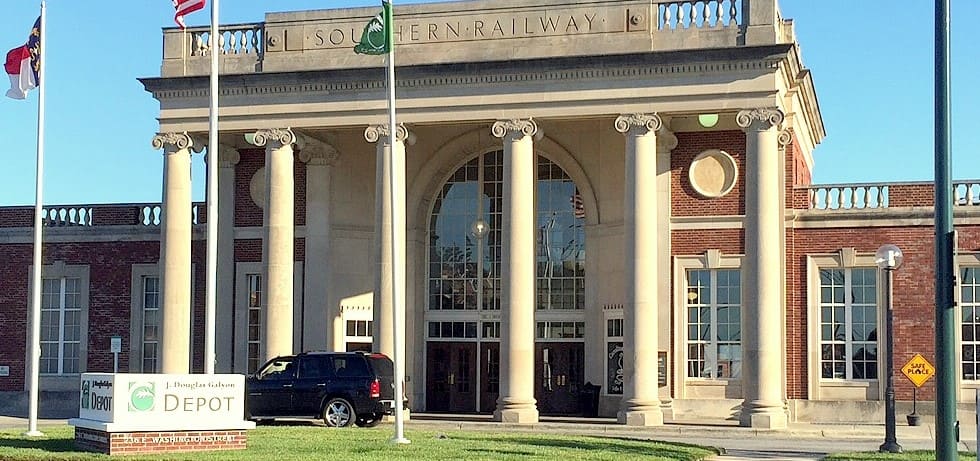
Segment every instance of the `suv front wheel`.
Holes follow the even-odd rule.
[[[353,407],[350,402],[342,398],[332,398],[326,405],[323,411],[322,418],[326,426],[331,427],[347,427],[354,423],[356,419],[356,415]]]

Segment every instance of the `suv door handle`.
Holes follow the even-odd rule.
[[[292,388],[293,386],[293,384],[289,383],[281,385],[284,388]]]
[[[317,388],[322,388],[326,387],[326,384],[324,383],[319,383],[314,386]]]

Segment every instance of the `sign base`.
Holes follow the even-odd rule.
[[[111,455],[126,455],[152,453],[166,453],[226,450],[242,450],[246,448],[246,430],[237,429],[231,430],[167,431],[143,432],[109,432],[83,427],[75,427],[75,447],[80,450],[96,452]]]

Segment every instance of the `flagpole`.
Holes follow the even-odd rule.
[[[46,8],[45,1],[41,0],[39,54],[39,64],[37,84],[38,90],[38,112],[36,164],[36,192],[34,216],[34,226],[32,292],[30,323],[30,348],[29,425],[28,430],[24,435],[32,437],[45,436],[38,428],[40,346],[40,334],[42,267],[41,251],[42,247],[43,173],[45,86],[44,82],[46,59]]]
[[[210,95],[209,138],[207,152],[207,197],[206,201],[207,211],[207,267],[206,284],[205,345],[204,369],[206,374],[213,374],[216,360],[215,353],[216,283],[218,206],[218,161],[217,157],[218,147],[218,89],[219,57],[221,46],[218,25],[219,0],[211,0],[211,26],[210,31],[211,47]]]
[[[399,297],[400,281],[403,275],[399,273],[404,268],[405,261],[399,259],[405,244],[404,238],[399,239],[405,228],[405,158],[394,153],[397,136],[395,97],[395,52],[393,28],[393,0],[383,1],[385,10],[384,19],[384,26],[388,48],[387,63],[387,76],[389,123],[389,147],[388,151],[390,168],[389,189],[390,193],[392,232],[392,293],[393,331],[394,393],[395,434],[391,442],[397,444],[406,444],[411,442],[404,435],[404,408],[403,397],[404,364],[402,340],[402,318],[400,314],[404,312],[402,301]]]

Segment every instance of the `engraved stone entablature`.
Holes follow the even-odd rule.
[[[219,167],[224,168],[231,168],[238,164],[240,160],[240,154],[237,148],[222,144],[219,144],[218,149],[218,159]]]
[[[192,137],[185,132],[180,133],[174,132],[169,132],[167,133],[160,133],[154,136],[151,142],[154,149],[164,149],[164,153],[192,148],[194,144]],[[167,146],[171,146],[171,148],[167,148]]]
[[[498,138],[503,138],[509,136],[518,139],[524,136],[535,136],[538,132],[538,127],[536,123],[532,118],[526,119],[513,119],[496,121],[491,128],[492,135]]]
[[[270,129],[260,129],[255,132],[253,144],[259,147],[265,147],[269,142],[278,143],[282,146],[285,146],[296,142],[296,136],[290,128],[272,128]],[[278,147],[273,145],[273,148]]]
[[[297,133],[297,145],[301,148],[297,158],[309,165],[334,165],[339,157],[339,152],[333,145],[311,136],[301,133]]]
[[[646,134],[650,132],[655,132],[663,127],[663,120],[657,113],[652,114],[631,114],[618,116],[615,122],[615,128],[618,132],[626,134],[634,130],[641,130],[640,134]]]
[[[365,129],[364,136],[369,143],[375,143],[383,139],[387,140],[389,133],[388,124],[378,124],[374,125],[370,125]],[[403,124],[397,124],[396,137],[396,141],[403,141],[410,140],[411,134],[407,127]]]
[[[784,119],[784,114],[779,108],[757,108],[755,109],[739,111],[736,117],[736,123],[745,130],[764,131],[774,127],[779,127]]]

